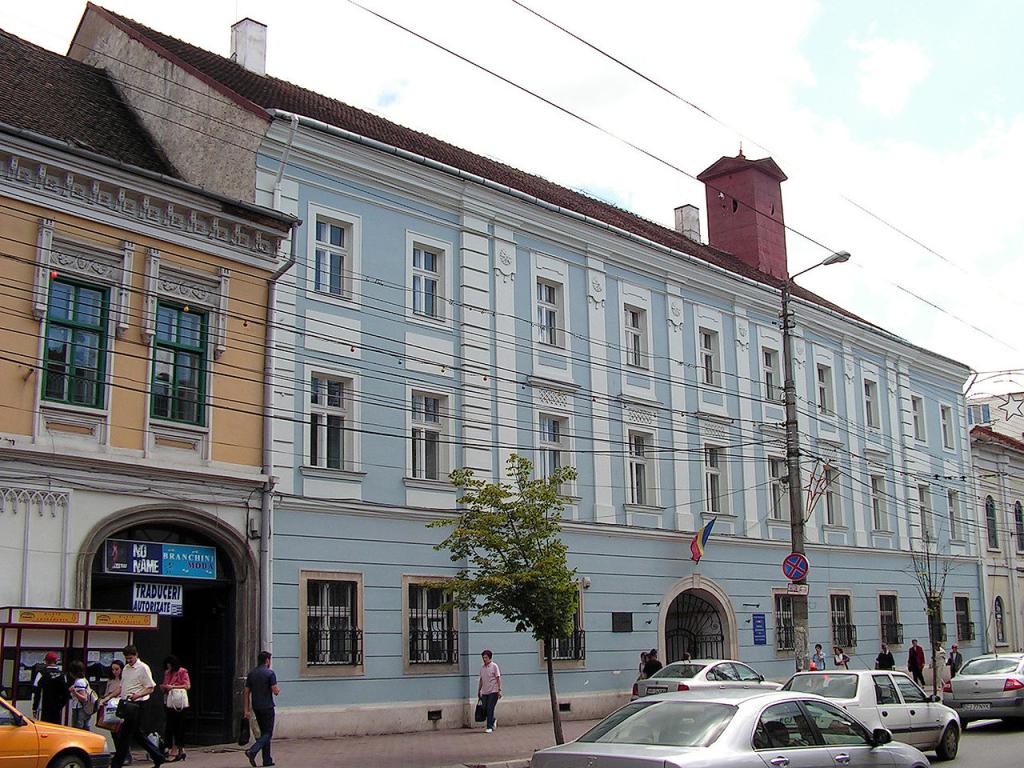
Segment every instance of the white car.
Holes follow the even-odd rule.
[[[942,704],[937,696],[929,696],[906,675],[898,671],[844,670],[797,673],[783,685],[783,690],[821,695],[831,700],[853,714],[870,728],[887,728],[896,739],[925,751],[934,750],[939,759],[952,759],[957,755],[961,732],[960,720],[955,710]]]
[[[731,689],[779,690],[780,684],[765,680],[764,674],[741,662],[732,660],[696,659],[670,663],[645,680],[638,681],[633,685],[632,698],[636,698],[656,694],[695,690]]]

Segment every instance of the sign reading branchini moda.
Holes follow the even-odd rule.
[[[164,583],[133,582],[132,612],[153,613],[171,616],[182,616],[183,588],[182,584]]]
[[[109,539],[105,542],[104,569],[105,573],[195,579],[216,579],[216,548],[206,546],[170,544]]]

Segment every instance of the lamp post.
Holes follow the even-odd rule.
[[[820,266],[826,266],[847,261],[851,257],[847,251],[840,251],[832,254],[820,262],[789,277],[782,286],[782,320],[783,354],[785,370],[784,388],[787,468],[790,515],[791,552],[803,554],[805,546],[805,523],[802,498],[802,486],[800,466],[800,447],[797,414],[795,378],[793,368],[791,330],[793,326],[790,310],[791,286],[795,278]],[[806,592],[791,595],[794,630],[794,651],[796,672],[807,668],[808,643],[808,600]],[[794,583],[806,585],[806,576]]]

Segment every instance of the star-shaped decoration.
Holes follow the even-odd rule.
[[[1018,399],[1013,393],[1000,396],[1003,403],[997,407],[1004,413],[1007,422],[1014,416],[1018,416],[1024,418],[1024,396]]]

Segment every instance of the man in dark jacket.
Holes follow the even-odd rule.
[[[908,661],[908,670],[911,674],[915,682],[923,687],[926,684],[923,676],[923,670],[925,666],[925,657],[923,647],[919,645],[917,640],[913,639],[912,644],[909,650]]]
[[[651,649],[648,653],[648,661],[644,668],[644,678],[648,679],[656,672],[661,669],[663,665],[658,658],[658,654],[657,649]]]
[[[963,659],[962,655],[958,650],[958,646],[953,644],[946,664],[950,669],[950,680],[957,675],[963,664]]]
[[[882,642],[880,653],[876,656],[875,669],[880,670],[893,670],[895,667],[895,660],[893,655],[886,644]]]
[[[33,699],[32,703],[33,715],[35,719],[56,724],[60,724],[63,719],[63,711],[69,700],[69,682],[66,675],[57,664],[58,658],[57,654],[51,651],[45,655],[45,665],[36,675],[33,681]]]

